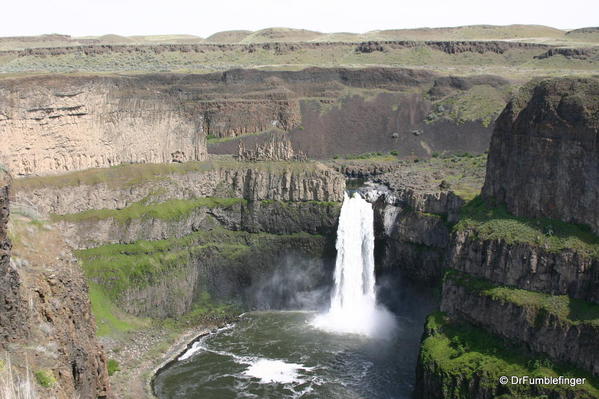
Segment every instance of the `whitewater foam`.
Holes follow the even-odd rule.
[[[289,383],[301,384],[306,381],[299,376],[299,371],[308,369],[303,366],[304,365],[293,363],[287,363],[281,360],[276,360],[261,358],[254,362],[244,373],[245,375],[260,379],[260,383],[274,383],[291,384]]]

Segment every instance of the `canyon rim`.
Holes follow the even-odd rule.
[[[57,34],[0,38],[0,398],[267,398],[582,399],[599,397],[599,27],[564,30],[538,25],[478,25],[452,28],[401,29],[336,34],[289,28],[225,31],[204,38],[188,35],[79,37]]]

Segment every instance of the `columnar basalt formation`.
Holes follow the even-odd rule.
[[[21,287],[21,279],[17,271],[10,261],[11,251],[12,245],[8,237],[9,205],[9,199],[11,178],[9,174],[0,168],[0,282],[1,286],[0,291],[0,303],[2,307],[0,313],[0,347],[6,350],[6,345],[28,335],[28,315],[25,301]]]
[[[0,135],[4,144],[0,152],[0,159],[15,176],[55,174],[96,167],[105,167],[128,163],[163,163],[202,160],[207,157],[207,140],[213,153],[236,155],[239,144],[235,139],[243,140],[247,149],[271,137],[262,133],[275,129],[286,130],[296,157],[326,158],[338,154],[388,150],[395,147],[400,156],[428,156],[439,150],[482,152],[487,147],[491,129],[481,119],[490,115],[475,115],[466,121],[454,121],[449,115],[441,116],[429,123],[424,123],[431,110],[431,101],[425,93],[438,76],[428,71],[391,68],[370,68],[358,70],[339,68],[309,68],[299,71],[233,70],[202,75],[150,74],[126,76],[85,76],[51,75],[2,79],[0,83]],[[472,87],[483,87],[499,95],[509,86],[509,82],[494,77],[480,76],[463,78],[460,85],[446,85],[444,94],[467,95]]]
[[[431,316],[423,340],[418,369],[417,397],[426,398],[496,397],[502,394],[523,397],[542,395],[559,398],[588,398],[595,397],[593,381],[589,382],[590,389],[574,387],[564,391],[552,393],[538,386],[506,386],[498,383],[497,373],[509,374],[504,369],[512,368],[520,373],[539,373],[537,365],[541,364],[550,371],[543,370],[541,376],[565,369],[578,376],[599,373],[599,365],[591,353],[597,352],[597,323],[599,312],[597,251],[599,239],[581,224],[587,224],[596,234],[599,228],[596,198],[599,193],[599,171],[597,139],[599,124],[599,81],[592,79],[552,79],[531,82],[507,106],[496,123],[489,154],[482,198],[477,198],[462,208],[459,222],[453,226],[445,262],[446,272],[443,285],[441,313]],[[465,361],[458,371],[468,367],[469,373],[453,373],[451,366]],[[476,361],[467,359],[466,355],[482,357]],[[517,356],[510,345],[517,345]]]
[[[597,259],[573,249],[566,249],[559,251],[552,251],[531,243],[511,243],[501,239],[481,239],[475,231],[459,231],[453,233],[446,262],[447,266],[473,275],[489,279],[498,283],[547,293],[555,295],[568,295],[572,297],[599,303],[598,282],[596,277],[599,270],[599,263]]]
[[[515,215],[529,217],[548,217],[574,223],[587,224],[595,233],[599,233],[599,209],[596,204],[599,193],[599,148],[597,144],[599,135],[599,81],[595,79],[563,79],[546,80],[527,85],[516,98],[510,102],[497,121],[490,148],[483,196],[493,198],[499,203],[505,203],[509,211]]]
[[[262,144],[256,144],[254,149],[246,149],[244,144],[240,140],[237,156],[237,160],[248,161],[306,161],[307,157],[303,152],[294,150],[292,143],[287,136],[281,133],[272,132],[269,139]]]
[[[202,119],[189,114],[173,94],[155,90],[150,86],[139,86],[135,79],[92,77],[40,77],[21,79],[5,79],[0,86],[0,135],[3,141],[2,158],[7,167],[16,175],[57,173],[94,167],[106,167],[126,163],[167,162],[193,160],[203,160],[206,156],[205,136]]]

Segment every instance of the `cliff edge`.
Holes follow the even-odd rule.
[[[111,398],[105,355],[96,340],[96,324],[91,312],[87,285],[77,261],[57,232],[26,209],[19,209],[9,217],[10,176],[0,169],[0,349],[2,353],[1,373],[3,382],[2,391],[9,397],[19,397],[24,392],[30,392],[35,397],[66,399],[75,397],[86,398]]]
[[[599,233],[599,209],[596,204],[599,193],[599,80],[590,78],[586,79],[561,78],[532,82],[521,90],[520,94],[510,102],[497,120],[490,146],[485,184],[482,193],[485,198],[493,198],[500,203],[505,203],[509,212],[517,216],[538,218],[547,217],[572,223],[587,224],[595,233]]]

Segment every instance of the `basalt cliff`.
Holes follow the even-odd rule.
[[[482,197],[478,197],[461,207],[458,220],[450,228],[449,240],[444,257],[445,274],[442,285],[441,312],[431,315],[426,323],[417,372],[417,396],[421,398],[518,397],[593,398],[597,395],[595,377],[599,372],[595,354],[598,348],[597,321],[599,314],[597,291],[597,252],[599,241],[596,235],[595,207],[589,199],[594,196],[597,183],[596,144],[599,99],[596,79],[564,79],[538,80],[523,88],[519,95],[509,103],[497,122],[491,143]],[[525,385],[499,382],[502,375],[553,376],[585,377],[587,382],[581,385]]]
[[[515,99],[510,102],[497,121],[490,148],[486,180],[483,190],[483,196],[505,204],[510,212],[519,216],[539,218],[553,218],[568,222],[588,225],[595,233],[599,233],[599,210],[595,203],[599,195],[599,165],[597,144],[599,135],[599,85],[596,79],[558,79],[529,84]]]
[[[3,77],[0,81],[0,160],[16,179],[0,171],[0,343],[19,379],[29,376],[42,397],[152,397],[147,380],[171,336],[223,324],[241,312],[254,309],[314,308],[327,301],[333,275],[337,221],[345,189],[358,189],[374,206],[377,274],[439,288],[441,311],[430,316],[424,329],[415,386],[418,398],[475,398],[514,397],[596,398],[599,261],[599,216],[594,202],[598,194],[597,133],[599,87],[596,78],[538,79],[528,84],[505,106],[521,79],[468,73],[455,76],[418,69],[382,67],[281,70],[239,69],[205,73],[147,73],[116,75],[112,64],[124,57],[177,58],[182,52],[191,71],[202,57],[289,57],[349,50],[351,65],[381,65],[377,60],[424,51],[447,60],[507,59],[544,65],[559,58],[585,65],[594,63],[595,51],[559,50],[550,46],[515,42],[425,42],[372,41],[363,43],[182,44],[157,46],[99,45],[12,50],[0,54],[14,68],[47,56],[59,61],[75,55],[107,65],[106,75],[75,74]],[[581,387],[534,387],[502,385],[497,380],[507,370],[516,374],[584,376],[592,383]]]
[[[5,172],[0,172],[0,298],[2,305],[0,320],[0,347],[3,352],[2,366],[3,380],[12,379],[15,385],[3,385],[3,394],[14,397],[28,393],[34,397],[80,398],[113,398],[109,384],[104,351],[97,341],[95,320],[92,314],[88,294],[88,286],[77,260],[59,234],[48,227],[35,222],[24,213],[11,216],[10,236],[14,242],[13,248],[8,237],[10,179]]]
[[[70,76],[66,75],[5,78],[0,81],[0,135],[3,141],[0,159],[16,176],[54,174],[90,168],[115,166],[125,163],[164,163],[206,160],[208,153],[237,155],[240,144],[250,148],[270,141],[270,131],[288,132],[286,150],[314,158],[327,158],[335,155],[394,150],[402,156],[426,156],[442,150],[482,152],[487,148],[491,132],[489,121],[499,109],[510,87],[508,80],[490,75],[448,79],[426,71],[386,68],[369,68],[360,70],[311,68],[299,71],[279,71],[237,70],[202,75],[178,74],[148,74],[125,76]],[[488,94],[484,111],[466,116],[462,115],[463,102],[476,99],[483,92]]]

